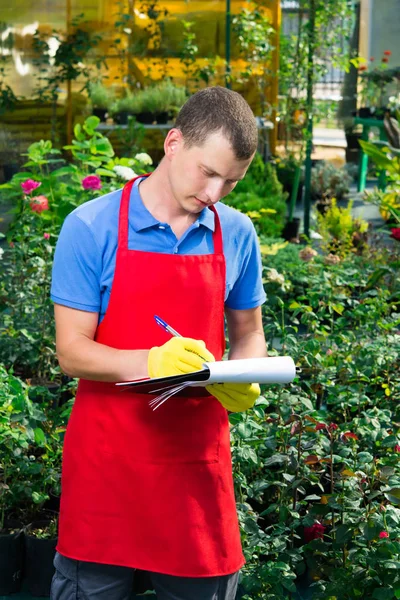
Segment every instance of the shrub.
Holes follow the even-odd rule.
[[[270,237],[278,237],[283,230],[286,211],[286,200],[287,194],[283,192],[282,186],[278,180],[275,169],[270,163],[265,163],[258,152],[249,168],[245,178],[237,184],[234,190],[224,200],[225,203],[248,215],[252,220],[258,233]]]

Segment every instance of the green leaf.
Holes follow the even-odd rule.
[[[345,307],[343,305],[339,304],[332,304],[332,309],[336,312],[341,315],[343,312]]]
[[[392,600],[393,598],[394,591],[392,587],[380,587],[382,588],[378,588],[373,591],[372,598],[378,600]]]
[[[288,461],[288,456],[286,455],[280,454],[276,454],[266,459],[265,463],[264,463],[266,467],[272,466],[275,465],[282,465],[287,463]]]
[[[74,128],[74,135],[76,139],[80,141],[84,139],[85,136],[83,135],[82,130],[81,124],[77,123]]]
[[[373,143],[362,140],[358,140],[363,150],[374,162],[377,166],[383,169],[390,169],[392,166],[392,161],[388,158],[386,153],[381,150]]]
[[[395,505],[400,505],[400,488],[392,488],[391,490],[383,494],[386,498],[390,502]]]
[[[292,310],[299,308],[300,308],[301,305],[297,302],[293,301],[289,306],[289,309]]]
[[[35,441],[39,446],[43,446],[45,444],[46,440],[45,434],[44,434],[43,430],[39,428],[35,428],[34,431],[34,435]]]
[[[307,398],[301,398],[301,403],[309,410],[314,410],[314,408],[312,402]]]
[[[100,176],[105,176],[109,177],[116,178],[117,176],[115,172],[104,168],[99,168],[96,170],[96,174],[97,174]]]
[[[347,542],[352,539],[353,533],[353,532],[352,528],[347,525],[341,525],[337,528],[336,532],[335,541],[336,543],[341,545],[346,543]]]
[[[86,132],[90,135],[93,135],[94,131],[100,123],[100,119],[96,116],[92,115],[85,120],[83,127]]]

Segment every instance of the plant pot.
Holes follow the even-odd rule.
[[[385,107],[379,107],[375,109],[371,115],[371,117],[379,120],[383,120],[385,116],[386,112],[388,112],[388,109]]]
[[[287,240],[288,241],[294,240],[298,240],[300,224],[300,218],[293,218],[292,220],[288,220],[285,225],[281,235],[282,235],[283,239]]]
[[[158,124],[168,124],[169,114],[166,110],[165,112],[156,113],[154,116],[157,123]]]
[[[136,119],[139,123],[146,124],[153,124],[155,120],[155,114],[150,112],[143,112],[136,115]]]
[[[346,163],[353,163],[358,165],[359,161],[360,151],[360,146],[359,141],[361,138],[361,132],[352,132],[350,131],[345,133],[347,145],[346,150]]]
[[[24,531],[20,529],[14,533],[7,533],[5,529],[0,535],[0,595],[7,595],[18,592],[21,586],[23,563],[24,553],[23,549]]]
[[[115,114],[113,118],[116,124],[125,125],[127,125],[129,117],[135,117],[137,116],[128,111],[124,110],[119,112]]]
[[[93,115],[98,117],[102,122],[106,121],[107,114],[108,110],[104,108],[93,108]]]
[[[15,175],[19,172],[20,168],[18,164],[16,163],[8,163],[3,165],[3,169],[4,179],[5,182],[10,181],[14,175]]]
[[[35,537],[29,533],[34,527],[42,527],[48,525],[48,521],[41,522],[39,521],[28,526],[25,531],[25,556],[24,581],[30,594],[35,597],[49,597],[52,579],[54,572],[53,562],[56,550],[57,539],[40,539]]]
[[[361,118],[370,118],[371,116],[371,109],[368,107],[361,107],[358,112],[358,116]]]

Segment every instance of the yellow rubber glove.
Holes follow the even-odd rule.
[[[216,383],[205,387],[209,392],[211,394],[218,399],[224,408],[231,412],[242,412],[252,407],[260,395],[261,392],[259,384],[241,383],[234,383],[229,382],[225,383]]]
[[[150,349],[148,357],[148,373],[151,378],[165,377],[175,375],[184,374],[196,371],[201,370],[204,362],[211,362],[216,361],[214,357],[207,349],[204,341],[181,337],[174,337],[160,347],[154,347]]]

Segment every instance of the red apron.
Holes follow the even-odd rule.
[[[76,399],[66,433],[64,447],[58,551],[65,556],[79,560],[124,566],[178,576],[197,577],[217,576],[235,573],[244,564],[233,489],[228,413],[214,397],[199,393],[171,398],[154,412],[148,405],[152,396],[117,390],[112,383],[80,380]],[[129,200],[134,179],[124,187],[121,203],[115,273],[107,312],[96,333],[96,341],[118,349],[145,349],[164,344],[171,337],[155,324],[154,315],[158,314],[184,336],[203,340],[218,361],[224,353],[224,317],[225,264],[220,223],[215,208],[214,255],[176,255],[128,250],[128,228]]]

